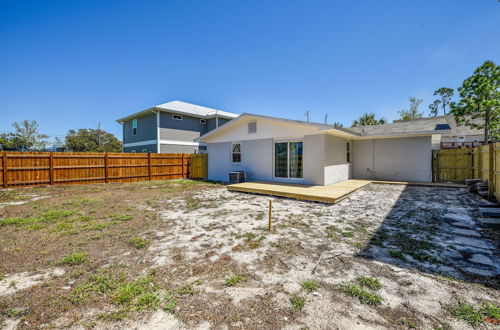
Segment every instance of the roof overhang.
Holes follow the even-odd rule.
[[[402,132],[397,132],[382,134],[378,134],[358,136],[355,137],[354,140],[362,140],[375,139],[396,138],[415,137],[428,136],[437,135],[441,135],[448,132],[451,132],[451,130],[443,130],[435,131],[437,130],[434,130],[430,131],[412,132],[408,132],[400,133]]]
[[[228,129],[231,126],[236,125],[243,120],[262,119],[270,120],[294,124],[298,125],[302,125],[308,127],[313,127],[317,129],[317,133],[325,133],[327,130],[330,134],[342,137],[351,138],[359,135],[358,133],[352,132],[348,132],[342,129],[334,128],[330,125],[317,123],[312,123],[303,121],[281,118],[249,113],[243,113],[235,119],[199,137],[194,141],[205,141],[205,139],[209,137],[217,134],[224,130]]]
[[[237,115],[233,116],[227,116],[229,115],[222,114],[216,111],[212,112],[207,115],[200,115],[196,114],[186,113],[182,111],[168,109],[166,108],[162,108],[154,106],[145,110],[137,112],[125,117],[116,120],[117,122],[122,123],[125,121],[137,118],[148,114],[152,112],[156,113],[157,111],[168,113],[173,113],[182,115],[192,117],[203,119],[219,118],[228,119],[233,119],[237,117]]]

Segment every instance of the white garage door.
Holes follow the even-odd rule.
[[[427,137],[399,138],[364,140],[353,141],[353,158],[352,163],[353,173],[352,178],[397,181],[411,181],[430,182],[432,177],[432,153],[431,136]]]

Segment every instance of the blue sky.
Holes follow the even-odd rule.
[[[391,120],[397,118],[397,111],[408,106],[408,96],[422,97],[424,111],[434,98],[432,92],[442,86],[455,88],[485,60],[500,62],[500,2],[496,0],[370,1],[298,1],[294,0],[274,1],[140,1],[0,0],[0,132],[11,131],[11,122],[36,118],[42,131],[54,136],[62,136],[70,129],[95,127],[99,121],[103,128],[121,137],[121,128],[114,119],[152,106],[176,99],[238,113],[249,112],[305,120],[305,110],[310,110],[312,120],[321,122],[327,113],[330,122],[339,121],[347,125],[364,112],[374,112]]]

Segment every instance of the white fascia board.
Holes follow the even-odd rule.
[[[131,147],[145,145],[157,144],[157,140],[145,140],[147,141],[142,141],[130,143],[127,143],[123,144],[123,147]]]
[[[200,144],[197,142],[182,141],[174,140],[159,140],[159,144],[162,145],[162,144],[175,145],[186,145],[197,146]]]
[[[216,117],[228,119],[233,119],[239,116],[240,115],[236,115],[233,117],[227,115],[221,114],[214,114],[216,113],[206,115],[202,115],[189,112],[167,109],[169,108],[164,108],[154,107],[154,110],[156,110],[167,113],[173,113],[196,118],[205,119],[218,118]]]
[[[158,145],[158,146],[163,144],[174,145],[186,145],[197,146],[200,144],[196,142],[183,141],[173,140],[145,140],[147,141],[142,141],[130,143],[126,143],[122,146],[127,147],[131,147],[145,145],[149,145],[154,144]]]
[[[151,112],[154,112],[154,107],[141,111],[137,112],[133,114],[116,120],[116,122],[120,123],[121,124],[125,121],[143,116]]]
[[[373,135],[357,136],[352,139],[355,140],[360,140],[375,139],[396,138],[408,138],[412,137],[431,136],[437,134],[443,134],[440,132],[445,132],[444,130],[439,132],[435,131],[426,131],[411,133],[394,133],[379,135]]]

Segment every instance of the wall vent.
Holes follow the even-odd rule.
[[[256,133],[257,131],[257,123],[255,122],[251,122],[249,123],[248,124],[248,133]]]

